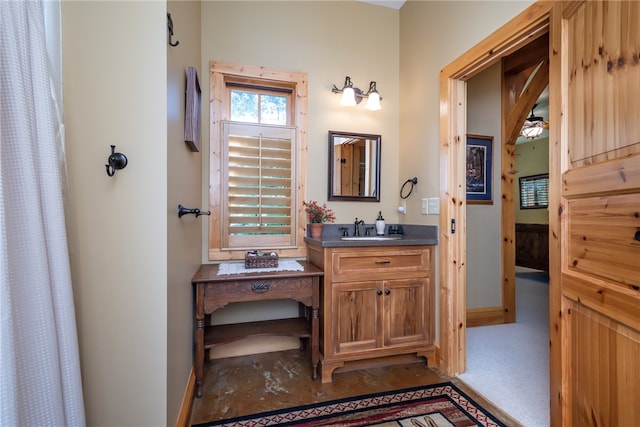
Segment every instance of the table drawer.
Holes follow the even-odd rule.
[[[381,249],[373,248],[364,250],[361,248],[356,251],[334,251],[331,257],[332,272],[334,280],[346,280],[371,278],[378,279],[394,278],[403,273],[417,274],[421,272],[428,273],[430,265],[430,250],[426,248],[409,249],[405,247],[394,249],[385,248]]]
[[[205,284],[205,300],[204,305],[205,313],[210,313],[220,307],[232,302],[262,301],[266,300],[285,299],[293,299],[310,306],[311,302],[313,279],[312,277],[299,277],[297,278],[273,279],[255,279],[231,281],[219,283],[209,283]]]

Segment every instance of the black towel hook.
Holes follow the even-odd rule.
[[[115,153],[115,145],[111,145],[111,153],[108,159],[108,164],[105,165],[107,175],[111,177],[115,175],[116,170],[123,169],[127,166],[128,161],[126,156],[122,153]]]
[[[172,42],[172,38],[174,34],[173,27],[173,23],[172,18],[170,13],[167,13],[167,17],[168,21],[167,26],[168,24],[168,41],[169,45],[173,47],[178,46],[179,42],[180,41],[175,41],[175,43]]]

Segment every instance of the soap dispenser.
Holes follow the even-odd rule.
[[[375,226],[376,226],[376,234],[379,236],[383,236],[385,231],[385,224],[384,219],[382,216],[381,211],[379,211],[379,214],[377,218]]]

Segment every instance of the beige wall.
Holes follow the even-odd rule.
[[[300,71],[308,74],[308,136],[307,199],[327,201],[328,130],[333,130],[377,134],[382,134],[381,203],[329,202],[336,214],[337,222],[352,223],[357,216],[372,224],[381,210],[388,222],[398,222],[396,188],[398,177],[398,71],[399,14],[397,10],[351,1],[327,2],[261,2],[216,1],[202,3],[202,67],[207,70],[210,60],[269,67],[283,70]],[[221,323],[274,319],[297,315],[297,303],[290,301],[231,305],[215,313],[213,323]],[[346,75],[350,76],[356,87],[366,90],[370,80],[375,80],[382,97],[382,111],[372,112],[364,109],[364,102],[352,109],[339,106],[339,95],[331,93],[332,84],[342,87]],[[260,351],[265,345],[258,343],[259,349],[254,346],[241,349],[234,345],[234,354]],[[203,262],[206,262],[208,229],[203,230]],[[294,349],[297,345],[296,341],[285,340],[283,346]],[[208,117],[209,105],[203,105],[203,117]],[[208,121],[203,125],[203,134],[208,135]],[[209,166],[206,160],[202,169],[208,172]],[[207,201],[208,190],[204,190],[203,199]],[[203,146],[208,147],[208,141],[203,141]],[[208,189],[208,180],[203,188]]]
[[[408,201],[405,223],[438,224],[438,217],[420,215],[420,202],[422,198],[440,195],[439,164],[439,81],[441,69],[531,5],[533,1],[499,1],[495,2],[473,1],[410,1],[400,9],[400,142],[399,167],[402,173],[397,184],[398,188],[406,178],[417,176],[420,182]]]
[[[176,110],[181,66],[197,60],[195,28],[185,28],[183,22],[198,14],[193,4],[94,1],[90,2],[63,2],[63,43],[64,111],[67,129],[67,153],[70,181],[69,234],[87,419],[89,426],[173,425],[178,397],[184,390],[190,355],[190,285],[182,282],[196,265],[190,242],[206,244],[206,225],[200,236],[192,230],[201,226],[193,219],[176,220],[176,202],[197,205],[198,184],[186,189],[197,174],[198,155],[203,166],[201,185],[207,186],[208,123],[204,119],[201,155],[185,151],[180,135],[182,109]],[[438,194],[438,81],[441,68],[528,6],[530,2],[408,2],[400,11],[354,2],[206,2],[202,3],[200,72],[204,99],[208,98],[207,67],[211,59],[308,72],[309,78],[309,133],[308,198],[326,200],[327,130],[342,130],[382,134],[382,203],[331,202],[340,222],[351,222],[356,216],[372,222],[380,209],[388,221],[437,224],[437,216],[420,216],[420,198]],[[338,106],[338,96],[330,92],[332,84],[341,85],[347,73],[361,89],[375,79],[383,98],[383,111],[369,113],[360,106],[350,111]],[[112,178],[106,176],[104,166],[112,143],[129,157],[129,165]],[[408,201],[408,214],[401,219],[396,212],[401,182],[416,175],[421,180]],[[181,42],[181,50],[168,49],[165,22],[168,8],[176,20],[175,38]],[[203,189],[201,207],[208,202]],[[204,103],[204,118],[208,117],[208,106]],[[197,254],[206,260],[205,249]]]
[[[406,223],[438,225],[438,216],[421,216],[420,202],[422,198],[440,195],[439,158],[440,154],[439,131],[440,70],[506,23],[533,3],[532,1],[500,1],[496,2],[474,1],[409,1],[400,10],[400,147],[399,168],[403,171],[398,186],[406,179],[415,176],[419,178],[418,186],[407,202]]]
[[[201,263],[201,238],[202,222],[207,220],[207,216],[196,217],[192,215],[177,217],[177,206],[181,204],[189,208],[208,208],[201,204],[201,194],[202,158],[207,158],[207,151],[192,152],[184,142],[185,74],[187,65],[196,67],[202,85],[206,85],[208,73],[200,68],[201,39],[200,26],[201,6],[200,1],[169,1],[166,9],[171,14],[174,25],[174,42],[179,40],[179,46],[171,47],[165,42],[167,50],[167,207],[167,347],[167,424],[175,424],[191,368],[193,357],[193,297],[190,280]]]
[[[417,188],[407,201],[406,223],[438,224],[438,216],[425,216],[420,214],[420,198],[439,195],[439,86],[440,70],[531,5],[533,1],[413,1],[409,0],[400,10],[400,143],[399,167],[402,173],[396,187],[400,186],[405,179],[415,176],[419,179]]]
[[[493,158],[492,177],[493,205],[477,205],[471,204],[467,206],[467,308],[475,308],[498,307],[502,305],[501,278],[501,229],[501,178],[501,67],[499,62],[467,82],[467,133],[494,137],[492,146]]]
[[[72,275],[75,294],[87,426],[159,426],[167,424],[167,215],[167,87],[166,26],[166,4],[162,2],[65,2],[62,6],[64,109],[70,194],[69,228]],[[112,143],[129,158],[129,165],[110,179],[104,169]]]
[[[515,191],[514,195],[516,203],[516,223],[545,224],[549,224],[549,213],[548,209],[529,209],[521,210],[519,200],[520,200],[519,181],[520,177],[540,174],[549,172],[549,138],[542,138],[522,143],[516,145],[516,166],[517,172],[514,179],[515,187]]]
[[[330,207],[334,209],[338,222],[352,223],[356,217],[362,218],[368,223],[373,223],[380,209],[388,222],[397,222],[397,194],[399,143],[398,132],[399,86],[399,12],[393,9],[352,1],[303,1],[269,2],[203,1],[202,52],[202,68],[207,69],[209,60],[214,60],[304,72],[308,74],[308,184],[307,198],[322,202],[327,200],[327,180],[328,130],[382,134],[381,203],[330,202]],[[382,111],[372,112],[364,109],[364,102],[352,109],[339,106],[339,95],[331,93],[332,84],[342,87],[346,75],[350,76],[356,86],[366,91],[370,80],[376,81],[382,99]],[[204,112],[208,115],[208,104]]]

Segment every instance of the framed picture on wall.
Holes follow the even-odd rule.
[[[184,140],[192,151],[199,152],[200,143],[201,115],[201,90],[198,78],[196,67],[188,66],[187,71],[185,105]]]
[[[492,195],[492,150],[493,136],[476,135],[468,134],[466,144],[466,196],[468,204],[493,204]]]

